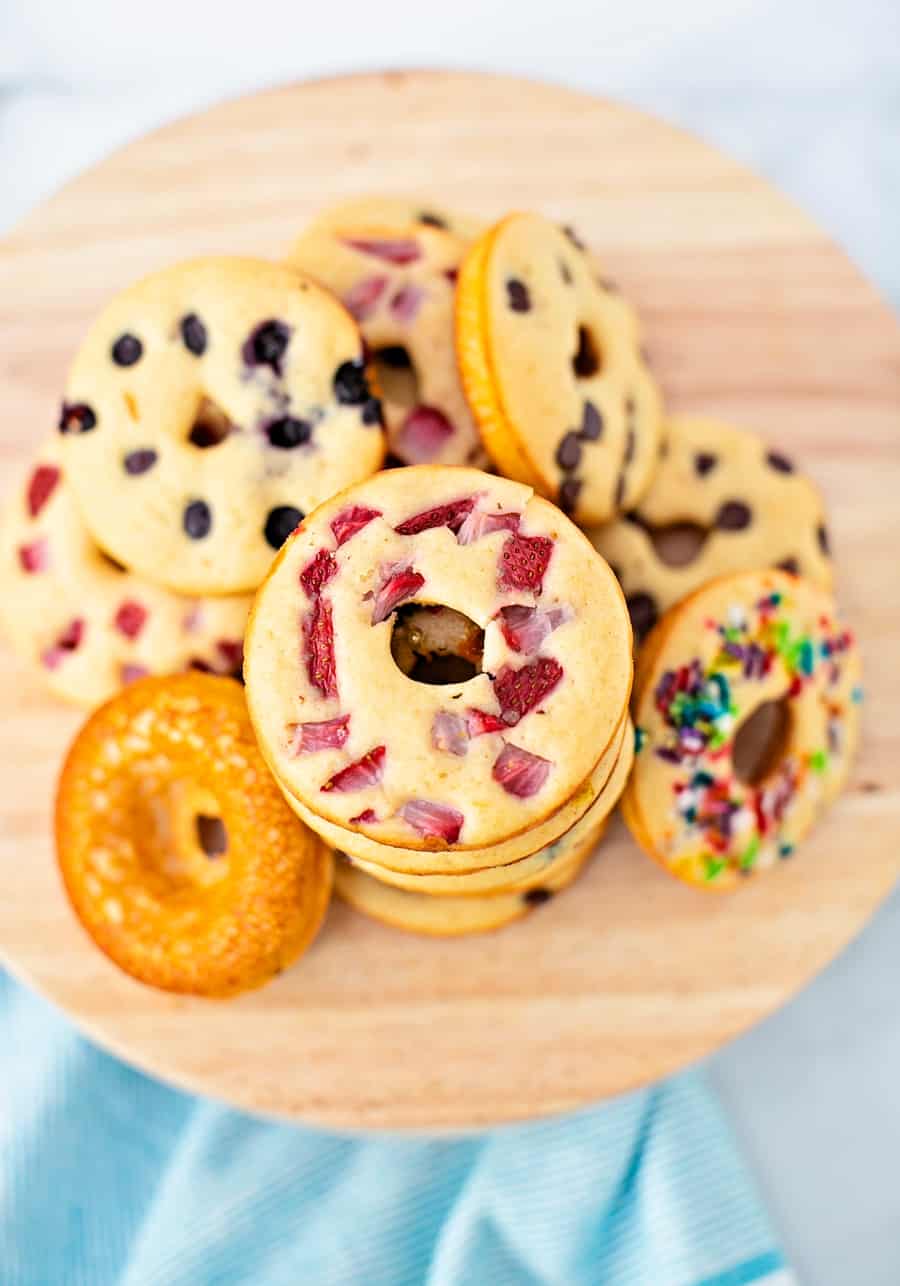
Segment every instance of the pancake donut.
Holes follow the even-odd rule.
[[[416,871],[446,872],[448,855],[481,850],[527,833],[582,791],[622,725],[631,684],[630,627],[619,585],[585,538],[559,511],[520,484],[472,470],[422,466],[382,473],[320,506],[287,543],[255,601],[246,643],[247,700],[262,748],[282,787],[313,816],[388,848],[418,854]],[[484,634],[481,672],[461,682],[433,684],[407,678],[390,655],[393,627],[408,604],[447,606],[469,617]]]
[[[67,894],[80,921],[100,949],[123,970],[143,982],[170,991],[222,998],[260,985],[291,964],[315,937],[329,902],[332,872],[332,855],[312,832],[303,827],[285,804],[257,748],[239,684],[199,673],[136,682],[92,715],[71,746],[60,778],[55,815],[57,858]]]
[[[661,423],[661,397],[641,355],[634,319],[619,296],[599,284],[592,260],[571,234],[535,214],[512,214],[493,227],[469,251],[461,270],[457,291],[457,351],[463,383],[486,448],[502,472],[533,487],[584,524],[600,523],[633,506],[648,488],[657,460]]]
[[[859,737],[860,657],[851,632],[838,622],[830,595],[810,583],[779,571],[744,573],[712,582],[670,611],[647,640],[633,703],[639,750],[623,802],[625,818],[639,844],[674,876],[707,889],[727,889],[789,857],[845,783]],[[754,748],[751,763],[741,762],[742,730],[754,715],[775,734]]]
[[[632,513],[589,533],[596,548],[614,568],[626,595],[636,636],[640,640],[668,608],[710,580],[741,571],[775,567],[801,575],[827,590],[832,585],[832,564],[823,502],[813,483],[796,471],[792,460],[754,434],[711,419],[679,416],[666,424],[662,457],[651,486]],[[693,558],[681,565],[664,560],[653,541],[660,535],[701,543]]]
[[[432,225],[358,221],[312,225],[291,248],[289,262],[306,272],[339,297],[357,321],[376,367],[390,452],[404,463],[482,464],[486,459],[475,424],[466,402],[456,364],[454,341],[454,305],[456,276],[465,245],[448,232]]]
[[[37,667],[41,678],[55,695],[89,707],[109,698],[126,683],[149,674],[165,674],[191,669],[237,675],[240,671],[244,630],[251,600],[248,595],[185,597],[160,587],[114,563],[100,550],[84,525],[63,469],[59,444],[54,438],[42,447],[15,494],[9,499],[0,528],[0,615],[4,631],[18,654]]]
[[[92,326],[71,369],[60,419],[66,469],[87,526],[101,547],[127,567],[175,590],[190,593],[227,593],[256,589],[281,543],[306,513],[331,494],[379,469],[384,453],[380,405],[368,385],[361,337],[351,316],[328,292],[287,266],[248,259],[210,258],[183,263],[158,272],[115,296]]]

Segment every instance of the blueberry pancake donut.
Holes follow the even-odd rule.
[[[465,874],[435,875],[419,875],[396,871],[356,858],[350,859],[356,867],[384,883],[418,893],[434,896],[481,896],[524,891],[540,885],[570,859],[574,847],[590,836],[591,844],[598,841],[624,789],[633,763],[634,745],[634,729],[629,719],[617,762],[607,785],[580,820],[555,840],[531,856],[512,863]]]
[[[649,637],[634,699],[638,752],[622,805],[627,823],[640,844],[674,876],[707,889],[727,889],[791,856],[820,814],[845,783],[860,733],[860,658],[852,634],[837,619],[829,594],[811,583],[780,571],[752,571],[714,581],[671,610]]]
[[[339,854],[335,868],[335,890],[339,898],[368,916],[396,928],[432,936],[458,936],[498,929],[523,917],[546,903],[575,880],[587,863],[606,826],[605,818],[566,842],[559,841],[557,847],[565,851],[547,857],[544,874],[528,887],[486,895],[437,897],[384,884],[350,862],[345,855]]]
[[[160,587],[114,563],[100,550],[86,529],[63,469],[58,439],[46,443],[6,507],[0,532],[0,611],[4,632],[20,656],[36,665],[48,688],[60,697],[89,707],[108,698],[127,682],[143,676],[192,669],[229,674],[240,674],[243,636],[251,599],[247,595],[187,598]]]
[[[638,642],[669,607],[709,581],[738,571],[776,567],[798,574],[828,590],[832,583],[832,568],[823,501],[813,483],[796,471],[792,460],[754,434],[714,420],[682,416],[666,423],[662,458],[650,488],[633,512],[589,533],[593,543],[614,568],[626,594]],[[699,547],[687,563],[668,561],[656,548],[668,539],[682,542],[683,557]]]
[[[472,247],[463,264],[457,290],[457,350],[464,387],[487,450],[503,474],[524,481],[584,524],[604,522],[635,505],[647,488],[657,462],[661,416],[660,396],[640,353],[635,326],[620,297],[599,285],[595,265],[571,234],[536,214],[512,214],[495,226]]]
[[[470,243],[480,235],[483,229],[483,221],[450,210],[428,197],[408,194],[369,194],[355,196],[333,204],[317,214],[311,226],[330,230],[350,225],[386,226],[394,228],[412,226],[437,229],[448,233],[461,242]]]
[[[340,298],[359,325],[375,365],[391,453],[404,463],[482,464],[486,459],[462,389],[456,363],[453,333],[456,274],[464,251],[463,243],[448,232],[427,224],[336,222],[331,227],[315,223],[292,247],[288,260],[314,278]]]
[[[380,406],[367,381],[361,336],[353,319],[329,293],[290,267],[248,259],[211,258],[180,264],[150,276],[115,297],[93,325],[71,369],[60,420],[66,470],[88,527],[103,549],[129,568],[183,593],[222,593],[253,590],[261,581],[274,554],[304,514],[333,493],[379,468],[385,451]]]
[[[631,632],[622,594],[608,567],[570,520],[523,485],[473,470],[420,466],[385,472],[328,501],[304,522],[282,551],[255,602],[248,631],[245,668],[249,705],[262,748],[283,788],[317,817],[382,845],[419,853],[419,871],[446,871],[448,854],[479,850],[526,833],[583,789],[622,725],[631,684]],[[391,653],[392,632],[408,605],[441,604],[469,617],[483,634],[481,670],[461,682],[418,682],[401,671]]]

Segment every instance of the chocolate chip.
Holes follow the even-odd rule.
[[[779,472],[789,474],[794,472],[794,466],[791,460],[778,452],[769,451],[766,456],[766,460],[770,467]]]
[[[647,592],[638,592],[627,597],[626,603],[631,619],[633,628],[638,641],[643,640],[657,622],[659,613],[655,599]]]
[[[204,500],[193,500],[186,506],[183,516],[183,529],[191,540],[198,540],[207,536],[212,526],[212,514],[209,506]]]
[[[139,338],[129,333],[125,333],[118,338],[112,346],[111,355],[114,363],[123,367],[130,367],[139,361],[143,352],[143,346]]]
[[[717,466],[718,458],[715,454],[702,452],[696,454],[694,458],[694,465],[696,473],[701,477],[705,476]]]
[[[289,342],[291,331],[285,323],[272,319],[264,322],[257,326],[244,343],[242,350],[243,359],[248,366],[269,366],[278,377],[282,375],[282,361]]]
[[[578,249],[582,251],[586,250],[585,244],[580,238],[572,225],[563,225],[562,230],[571,243]]]
[[[312,433],[312,426],[307,422],[294,417],[286,416],[270,422],[265,426],[265,432],[269,442],[273,447],[284,449],[291,449],[306,444],[310,440]]]
[[[559,506],[566,514],[572,514],[575,510],[582,485],[581,479],[567,478],[561,484],[558,495]]]
[[[601,438],[603,431],[603,420],[601,414],[593,402],[586,400],[584,404],[582,423],[579,431],[582,438],[587,441],[594,441]]]
[[[506,283],[509,307],[516,312],[528,312],[531,308],[531,300],[528,288],[524,282],[515,278],[509,278]]]
[[[534,907],[545,904],[553,898],[554,894],[552,890],[540,887],[535,887],[524,892],[521,896],[524,903],[530,907]]]
[[[561,470],[568,471],[575,469],[581,460],[582,448],[578,432],[570,431],[563,436],[556,451],[556,463]]]
[[[63,402],[58,427],[61,434],[76,433],[84,433],[93,429],[97,424],[96,416],[92,408],[86,404],[68,404]]]
[[[830,540],[827,528],[823,525],[820,525],[817,530],[817,538],[819,546],[823,554],[827,557],[831,556]]]
[[[124,456],[123,466],[126,473],[132,476],[136,476],[145,473],[154,466],[158,458],[156,450],[149,448],[133,450]]]
[[[442,229],[446,229],[448,225],[444,219],[433,213],[426,211],[421,211],[418,216],[418,222],[424,225]]]
[[[721,530],[730,531],[739,531],[747,528],[752,523],[752,513],[748,505],[739,501],[726,501],[720,508],[716,516],[714,525]]]
[[[572,284],[573,279],[571,271],[565,260],[559,259],[559,270],[563,282],[568,285]]]
[[[791,556],[781,561],[776,565],[778,569],[796,576],[800,574],[800,564],[796,557]]]
[[[601,365],[601,358],[593,336],[586,326],[580,325],[578,331],[578,345],[572,360],[573,369],[577,378],[589,378],[597,373]]]
[[[181,319],[180,326],[180,331],[183,343],[190,353],[196,356],[202,356],[206,350],[208,339],[206,327],[199,317],[192,312]]]
[[[304,515],[302,511],[292,506],[279,506],[272,509],[269,513],[265,524],[264,533],[267,543],[274,549],[279,549],[303,519]]]
[[[627,467],[633,460],[636,448],[636,435],[633,429],[629,428],[627,432],[626,439],[625,449],[623,457],[623,464]]]
[[[335,395],[339,403],[347,405],[362,405],[370,399],[370,393],[363,361],[347,361],[340,365],[334,375],[333,384]]]
[[[379,399],[370,397],[366,402],[363,408],[361,417],[364,424],[368,426],[383,425],[383,418],[382,405]]]
[[[213,859],[217,858],[227,851],[227,830],[221,818],[203,814],[197,814],[195,820],[195,827],[198,844],[208,858]]]
[[[394,369],[411,369],[412,361],[408,350],[402,345],[391,345],[378,349],[375,355],[378,361]]]

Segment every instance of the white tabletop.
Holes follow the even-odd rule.
[[[261,0],[256,6],[208,0],[159,0],[129,7],[118,0],[0,0],[0,229],[9,225],[50,190],[114,147],[163,121],[242,90],[313,75],[387,66],[481,67],[542,77],[620,97],[693,130],[760,171],[806,206],[893,301],[900,305],[900,96],[900,11],[895,0],[610,0],[446,0],[344,0],[343,4],[304,5],[294,0]],[[713,1080],[730,1111],[799,1277],[811,1286],[896,1286],[900,1281],[900,1189],[893,1164],[900,1144],[900,891],[855,945],[789,1007],[711,1061]]]

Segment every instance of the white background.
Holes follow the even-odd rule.
[[[612,94],[688,127],[761,171],[805,205],[896,304],[900,299],[900,0],[468,0],[349,0],[313,4],[285,0],[0,0],[0,230],[62,181],[131,137],[188,110],[257,86],[339,71],[394,66],[449,66],[515,71]],[[898,893],[857,944],[787,1009],[712,1061],[713,1080],[729,1108],[801,1281],[809,1286],[900,1286],[900,897]]]

